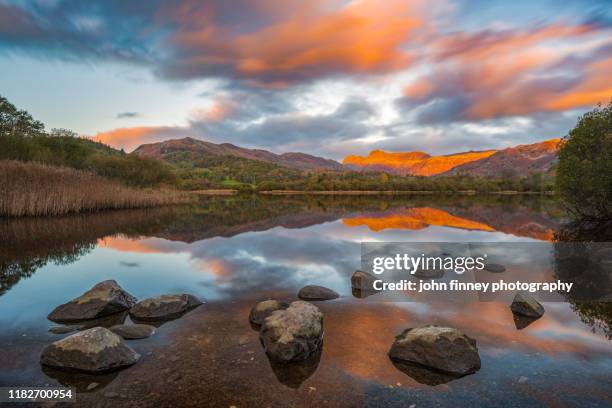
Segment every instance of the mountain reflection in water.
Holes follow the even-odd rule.
[[[84,406],[167,406],[184,402],[202,406],[267,406],[278,400],[288,406],[428,406],[438,404],[495,406],[501,399],[527,405],[559,405],[568,400],[579,406],[612,404],[607,391],[612,363],[609,304],[585,305],[568,298],[569,303],[547,303],[545,316],[533,322],[515,322],[507,304],[475,302],[456,305],[441,302],[383,303],[372,297],[358,299],[351,296],[350,275],[360,264],[360,241],[438,241],[459,242],[482,241],[554,242],[564,221],[562,210],[555,200],[545,197],[509,196],[361,196],[206,197],[197,205],[41,219],[1,220],[0,269],[0,349],[0,386],[58,384],[72,385],[83,391],[94,381],[99,385],[78,397]],[[116,279],[125,289],[140,299],[164,293],[188,292],[205,298],[208,303],[183,317],[163,325],[152,338],[129,343],[144,357],[137,365],[99,380],[41,369],[37,359],[43,346],[62,337],[47,333],[49,311],[104,279]],[[343,294],[342,299],[317,303],[325,315],[325,338],[322,352],[303,364],[279,367],[268,360],[248,320],[249,309],[257,302],[270,297],[292,301],[298,289],[305,284],[322,284]],[[404,329],[429,324],[454,326],[477,340],[483,367],[476,374],[456,379],[416,367],[398,366],[386,356],[394,337]],[[120,402],[102,397],[106,391],[127,396]]]

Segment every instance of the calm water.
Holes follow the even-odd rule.
[[[79,388],[79,406],[400,406],[610,406],[612,375],[611,311],[609,304],[596,306],[571,303],[547,303],[545,316],[519,331],[506,303],[478,302],[457,305],[422,303],[392,303],[351,297],[350,274],[360,266],[360,241],[512,241],[551,241],[563,220],[563,212],[555,200],[536,197],[423,197],[248,197],[204,198],[199,205],[61,218],[0,220],[0,386],[62,384]],[[47,332],[54,324],[45,319],[49,311],[105,279],[114,279],[137,298],[184,291],[205,298],[206,304],[181,318],[163,325],[154,337],[129,343],[144,356],[138,364],[121,372],[103,376],[74,375],[41,369],[38,360],[42,347],[64,336]],[[299,288],[307,284],[321,284],[342,293],[342,299],[317,304],[325,314],[325,339],[322,353],[306,363],[281,366],[269,363],[248,320],[249,309],[258,301],[271,297],[293,299]],[[395,336],[405,328],[428,324],[454,325],[477,340],[483,367],[477,374],[450,381],[427,371],[395,367],[386,354]],[[101,385],[90,391],[85,390],[93,381]]]

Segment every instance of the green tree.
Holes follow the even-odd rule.
[[[609,220],[612,216],[612,102],[605,107],[600,106],[580,117],[576,126],[563,140],[559,153],[559,162],[557,173],[556,186],[562,198],[571,212],[578,218],[588,220]]]
[[[5,98],[0,95],[0,136],[7,136],[11,135],[28,136],[41,135],[44,131],[44,126],[42,122],[33,119],[33,118],[27,111],[18,109]]]

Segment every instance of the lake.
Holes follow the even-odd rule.
[[[361,241],[418,242],[551,242],[565,219],[562,207],[552,198],[536,196],[431,196],[249,196],[203,197],[197,205],[114,212],[57,218],[0,220],[0,386],[72,386],[78,389],[78,406],[202,406],[241,407],[328,406],[332,407],[527,406],[558,406],[603,407],[612,405],[611,309],[608,305],[592,307],[569,301],[545,303],[546,314],[519,331],[506,302],[466,302],[459,304],[424,302],[381,302],[374,296],[362,299],[351,296],[350,275],[359,268]],[[116,373],[99,376],[66,373],[40,367],[39,353],[48,344],[65,336],[48,332],[55,324],[45,318],[50,311],[105,279],[113,279],[138,299],[166,293],[190,293],[205,299],[205,304],[176,320],[161,325],[154,337],[128,342],[143,357],[136,365]],[[304,363],[281,365],[269,362],[247,317],[252,306],[268,298],[293,300],[298,290],[306,284],[324,285],[342,294],[340,299],[316,303],[324,314],[325,337],[322,352]],[[398,367],[386,355],[395,337],[406,328],[428,324],[455,326],[476,340],[483,366],[476,374],[449,380],[425,369]],[[126,317],[115,315],[108,325]]]

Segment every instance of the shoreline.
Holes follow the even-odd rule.
[[[528,191],[501,191],[479,192],[475,190],[447,191],[407,190],[314,190],[310,191],[302,190],[268,190],[256,192],[259,194],[268,195],[413,195],[430,195],[441,194],[474,195],[486,195],[490,194],[501,195],[556,195],[553,191],[538,192]]]

